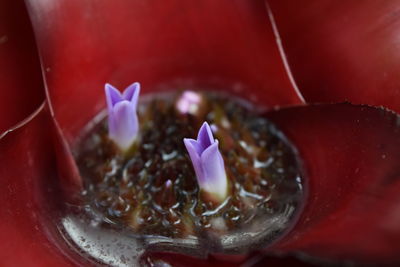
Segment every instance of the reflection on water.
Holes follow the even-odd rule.
[[[301,163],[296,150],[281,132],[260,114],[258,109],[240,100],[228,96],[211,93],[196,92],[200,96],[197,109],[189,109],[191,114],[180,114],[179,93],[151,96],[139,105],[139,118],[141,122],[139,142],[128,157],[123,156],[109,139],[105,120],[95,120],[84,134],[75,150],[77,161],[86,189],[82,194],[82,205],[71,210],[70,215],[63,219],[62,225],[66,238],[77,251],[93,261],[115,266],[126,266],[139,265],[141,255],[146,251],[161,251],[176,252],[204,258],[211,253],[242,254],[269,245],[289,227],[303,200],[303,193]],[[191,163],[182,140],[186,137],[194,138],[200,126],[205,120],[211,124],[215,136],[219,141],[230,186],[230,193],[223,203],[215,204],[202,198]]]

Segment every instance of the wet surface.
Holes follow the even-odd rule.
[[[205,256],[212,252],[235,253],[244,253],[255,247],[271,242],[288,227],[303,199],[301,165],[295,150],[281,132],[260,115],[261,111],[242,101],[213,93],[195,92],[202,99],[183,114],[176,103],[180,101],[181,93],[148,96],[140,100],[139,109],[140,132],[137,142],[127,154],[121,153],[107,136],[107,126],[105,118],[91,125],[82,136],[75,150],[75,154],[85,187],[82,197],[82,207],[76,208],[74,214],[93,227],[98,234],[109,231],[124,232],[124,239],[130,240],[139,251],[149,249],[181,252],[198,256]],[[219,147],[225,162],[225,167],[229,182],[229,194],[226,200],[219,204],[208,201],[199,190],[192,165],[183,142],[183,138],[196,138],[198,130],[204,121],[208,121],[213,130],[214,137],[219,140]]]

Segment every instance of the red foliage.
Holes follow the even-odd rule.
[[[400,28],[400,6],[398,1],[388,1],[380,2],[372,0],[359,1],[355,0],[344,1],[326,0],[296,1],[286,0],[269,0],[270,7],[274,15],[293,74],[307,102],[336,102],[349,101],[356,104],[367,104],[386,107],[398,112],[400,111],[400,81],[398,74],[400,66],[399,40]]]
[[[50,111],[43,102],[45,97],[33,35],[22,1],[0,1],[0,79],[4,88],[0,94],[0,132],[16,125],[13,131],[0,137],[0,208],[1,265],[48,266],[68,266],[87,263],[70,249],[56,226],[63,212],[63,197],[79,185],[68,145],[72,145],[82,127],[104,107],[103,84],[108,81],[122,88],[133,81],[141,81],[145,93],[161,91],[178,86],[223,90],[246,98],[257,104],[271,108],[280,106],[281,110],[271,111],[265,114],[281,128],[298,149],[304,162],[308,195],[302,213],[290,232],[269,248],[260,248],[267,255],[256,254],[246,258],[227,257],[237,264],[259,265],[301,264],[297,258],[302,254],[335,261],[350,260],[365,263],[398,263],[400,248],[400,178],[400,117],[380,108],[342,104],[289,107],[304,104],[282,60],[280,46],[268,17],[268,10],[263,0],[204,0],[196,3],[183,0],[114,1],[28,0],[28,5],[43,66]],[[400,83],[396,73],[398,64],[397,33],[399,4],[393,1],[378,4],[371,0],[342,2],[323,0],[304,3],[282,0],[271,0],[270,4],[294,77],[308,102],[338,102],[346,100],[359,104],[383,105],[400,112]],[[152,257],[181,266],[213,266],[234,265],[224,257],[211,257],[205,260],[195,260],[187,256],[156,253]],[[275,253],[288,253],[296,256],[283,259]]]
[[[44,93],[40,67],[32,30],[27,13],[25,9],[23,1],[18,0],[14,1],[1,0],[0,5],[0,82],[2,88],[0,92],[0,133],[14,126],[31,114],[38,108],[44,99]]]

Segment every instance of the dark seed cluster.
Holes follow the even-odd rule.
[[[131,228],[135,233],[147,235],[158,235],[175,238],[182,238],[201,235],[206,231],[222,234],[243,229],[259,219],[285,212],[286,207],[296,207],[301,199],[300,166],[294,150],[278,130],[255,110],[232,98],[215,94],[203,92],[201,105],[195,114],[180,114],[175,105],[180,93],[168,95],[157,95],[140,104],[139,109],[140,132],[138,141],[126,155],[122,154],[108,138],[106,120],[91,128],[80,141],[75,152],[79,168],[85,184],[84,200],[93,210],[103,215],[104,222]],[[219,140],[219,147],[224,159],[229,183],[229,196],[224,202],[218,205],[204,198],[197,185],[195,173],[183,142],[183,138],[196,138],[198,129],[205,120],[213,127],[215,138]]]

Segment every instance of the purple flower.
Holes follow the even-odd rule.
[[[191,91],[185,91],[181,96],[177,102],[176,107],[178,111],[184,114],[196,114],[196,112],[198,112],[200,104],[201,104],[202,98],[198,93]]]
[[[195,171],[200,189],[207,193],[213,200],[222,201],[226,198],[228,189],[227,184],[227,178],[224,166],[224,162],[221,154],[218,148],[218,141],[213,138],[211,129],[207,122],[204,122],[198,133],[197,140],[186,138],[184,139],[184,143],[187,149]]]
[[[108,121],[109,137],[124,151],[128,150],[132,145],[137,137],[139,126],[137,114],[137,106],[140,89],[140,84],[136,82],[126,88],[122,95],[116,88],[109,84],[105,84],[105,90],[108,112]]]

